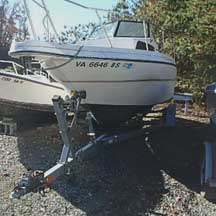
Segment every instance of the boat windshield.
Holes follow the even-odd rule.
[[[15,66],[16,68],[17,73],[21,75],[25,74],[25,72],[24,68],[16,64]]]
[[[9,66],[5,67],[1,67],[0,71],[1,69],[1,72],[13,73],[16,73],[13,68],[13,66]]]
[[[117,24],[116,22],[114,23],[105,24],[103,28],[103,26],[100,26],[96,27],[92,33],[89,38],[92,39],[94,39],[105,38],[106,36],[104,29],[105,27],[108,37],[112,37],[114,34]]]
[[[118,29],[116,35],[116,37],[144,37],[144,26],[143,22],[135,22],[125,21],[121,21],[119,24]],[[145,23],[146,35],[148,37],[150,37],[150,28],[148,23]]]
[[[0,70],[3,72],[19,74],[24,74],[24,68],[18,64],[17,64],[14,62],[1,60],[0,63]]]

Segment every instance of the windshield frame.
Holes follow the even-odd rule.
[[[97,25],[92,31],[88,38],[89,39],[102,39],[107,38],[106,35],[105,31],[104,30],[102,25]],[[106,27],[106,26],[111,24],[113,25],[112,36],[111,35],[110,36],[108,31],[107,34],[108,32],[109,37],[108,35],[109,39],[110,37],[114,37],[118,24],[118,22],[116,21],[114,22],[109,22],[104,24],[105,29]],[[97,29],[99,29],[103,32],[104,36],[105,37],[100,36],[102,37],[92,37],[92,36]]]
[[[144,24],[142,23],[145,22],[145,23],[147,26],[147,38],[150,38],[151,36],[150,26],[149,22],[144,21],[142,22],[143,21],[135,21],[131,20],[133,21],[127,20],[123,20],[119,21],[116,29],[114,35],[114,37],[118,37],[129,38],[145,38],[144,35],[144,33],[142,37],[138,36],[118,36],[118,34],[117,34],[120,27],[121,23],[125,22],[126,24],[126,22],[129,23],[140,23]],[[143,30],[144,32],[144,29]]]

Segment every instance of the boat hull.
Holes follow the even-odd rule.
[[[55,119],[54,111],[52,106],[48,106],[46,107],[33,104],[32,105],[18,102],[4,100],[0,99],[0,120],[6,117],[13,118],[14,120],[15,118],[18,123],[29,121],[34,121],[34,123],[38,123]]]
[[[43,81],[39,81],[36,79],[30,77],[33,75],[21,75],[6,73],[0,73],[0,116],[23,116],[28,113],[30,115],[36,112],[43,112],[47,113],[49,112],[53,112],[52,98],[55,94],[63,96],[66,94],[64,88],[59,86],[58,84],[51,85]]]
[[[56,79],[60,82],[69,90],[85,90],[87,94],[87,99],[82,103],[89,104],[114,105],[130,105],[135,106],[152,105],[160,103],[173,97],[176,78],[176,68],[175,61],[170,57],[158,52],[131,49],[99,47],[93,46],[65,45],[36,41],[27,41],[22,43],[16,43],[11,46],[10,55],[16,57],[30,56],[34,57],[42,63],[44,68]]]
[[[82,100],[82,104],[87,106],[92,110],[96,117],[100,116],[104,116],[105,111],[109,119],[114,116],[115,119],[121,111],[124,118],[119,118],[119,122],[124,121],[141,110],[145,114],[149,108],[156,104],[160,104],[173,98],[176,79],[176,66],[174,60],[168,56],[162,54],[158,52],[130,49],[88,46],[70,45],[64,45],[33,41],[14,44],[10,50],[10,54],[14,57],[21,57],[30,56],[35,58],[41,62],[44,69],[46,70],[69,91],[86,91],[86,99]]]
[[[74,90],[79,91],[86,91],[86,99],[81,102],[90,109],[98,121],[104,125],[102,126],[114,127],[112,126],[126,121],[138,113],[146,114],[146,113],[150,112],[152,105],[159,104],[168,101],[173,97],[175,84],[175,67],[169,64],[155,63],[129,62],[98,59],[96,62],[89,59],[76,59],[60,69],[54,69],[49,71],[53,77],[65,86],[68,91]],[[53,67],[64,64],[66,60],[60,59],[53,59],[51,58],[44,63],[44,67]],[[92,64],[101,65],[107,65],[106,68],[96,67],[91,67]],[[133,68],[127,67],[124,66],[133,65]],[[117,68],[113,68],[112,65],[117,65]]]
[[[59,69],[49,70],[50,73],[69,90],[86,91],[87,96],[83,103],[90,104],[123,106],[140,106],[147,105],[145,106],[161,103],[168,100],[173,97],[175,84],[176,68],[172,65],[162,63],[132,62],[97,59],[97,61],[93,61],[90,59],[83,59],[76,59]],[[63,64],[66,60],[62,59],[49,58],[45,63],[44,67],[51,67]],[[102,65],[101,67],[96,65]],[[106,67],[102,66],[106,65]]]

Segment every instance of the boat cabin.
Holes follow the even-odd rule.
[[[88,38],[84,41],[83,42],[84,45],[95,46],[95,45],[103,47],[128,48],[131,49],[137,49],[153,51],[157,50],[158,48],[157,44],[155,42],[151,32],[150,25],[150,24],[144,21],[143,22],[137,21],[126,21],[120,20],[122,21],[118,21],[109,23],[96,27]]]

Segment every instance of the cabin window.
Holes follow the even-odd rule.
[[[123,21],[121,22],[120,22],[116,35],[118,37],[139,37],[144,38],[144,27],[143,22],[127,22]],[[145,23],[146,29],[146,36],[149,37],[150,37],[149,23]]]
[[[147,47],[145,42],[139,41],[138,40],[136,47],[136,49],[147,50]],[[150,44],[148,44],[148,50],[151,51],[155,51],[155,48]]]

